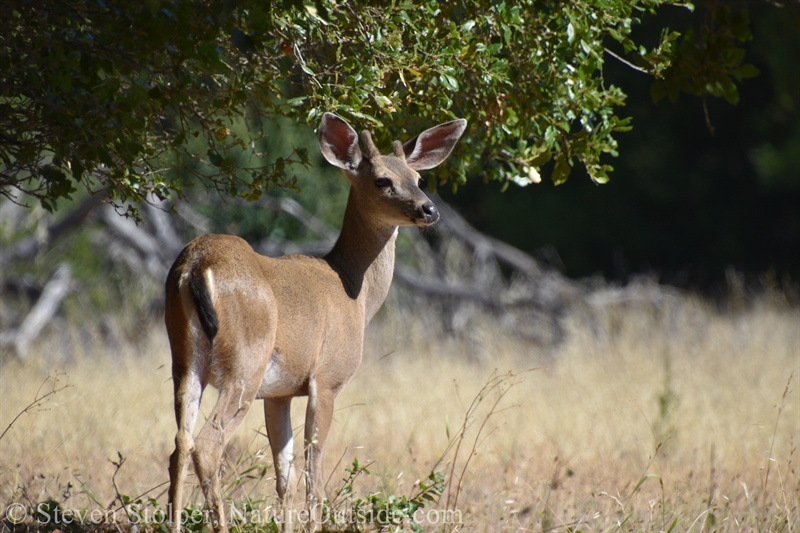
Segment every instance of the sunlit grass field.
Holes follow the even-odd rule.
[[[800,432],[800,310],[764,301],[735,312],[718,313],[706,302],[685,295],[656,310],[647,305],[612,306],[603,311],[573,310],[565,342],[549,348],[503,337],[488,316],[484,328],[464,340],[429,333],[423,316],[405,316],[386,309],[369,331],[364,360],[355,377],[339,397],[325,457],[328,495],[335,493],[354,458],[371,466],[355,483],[356,496],[376,492],[411,496],[433,468],[444,474],[448,483],[438,505],[459,510],[458,530],[483,531],[797,531],[800,494],[796,447]],[[59,501],[64,509],[112,508],[117,493],[135,498],[144,494],[166,503],[167,464],[175,433],[168,344],[161,323],[153,323],[139,341],[111,345],[66,331],[50,330],[24,362],[8,361],[0,369],[0,432],[39,394],[52,390],[54,377],[60,390],[21,416],[0,441],[0,510],[17,501],[29,507],[48,499]],[[261,407],[258,401],[226,453],[227,492],[235,502],[247,497],[264,505],[276,504],[273,474]],[[301,440],[305,401],[297,398],[294,407],[296,453],[302,457]],[[465,415],[483,386],[494,377],[496,387],[479,397],[465,424]],[[201,413],[209,414],[216,393],[208,388]],[[201,492],[193,486],[194,502],[202,506]],[[425,529],[440,530],[443,524],[423,523]],[[235,481],[243,472],[254,478]]]

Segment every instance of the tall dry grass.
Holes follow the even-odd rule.
[[[477,430],[486,418],[492,398],[486,398],[469,428],[455,466],[458,474],[470,457],[458,501],[465,528],[479,531],[580,530],[683,531],[797,531],[800,488],[795,447],[800,433],[800,311],[784,306],[761,303],[735,313],[717,313],[704,301],[682,296],[657,309],[638,305],[610,307],[604,312],[577,312],[571,317],[567,342],[549,349],[504,338],[488,318],[483,331],[472,333],[472,343],[423,335],[425,317],[398,318],[389,312],[370,331],[363,364],[339,398],[325,459],[329,490],[336,486],[354,457],[373,462],[370,475],[359,479],[358,490],[408,493],[428,473],[460,429],[465,410],[489,376],[511,372],[517,376],[479,435],[475,456],[470,454]],[[60,500],[66,508],[86,508],[111,503],[116,495],[111,481],[118,452],[127,459],[114,480],[120,491],[132,497],[145,492],[164,500],[167,461],[174,435],[168,344],[161,326],[155,325],[140,343],[119,346],[111,352],[102,345],[70,338],[70,332],[51,332],[23,362],[9,362],[0,369],[0,430],[30,402],[45,377],[62,371],[70,386],[22,416],[0,442],[0,508],[14,501]],[[252,463],[272,466],[260,407],[256,403],[227,453],[226,470],[234,474]],[[242,485],[233,495],[275,498],[272,479]],[[294,420],[299,432],[302,423],[304,400],[296,400]],[[207,416],[216,395],[208,390],[201,411]],[[452,452],[438,468],[453,465]]]

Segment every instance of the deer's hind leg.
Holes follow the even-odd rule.
[[[178,428],[175,440],[175,449],[170,458],[169,474],[170,482],[168,501],[168,510],[172,524],[173,531],[179,533],[181,524],[181,516],[183,508],[183,489],[186,476],[186,466],[188,457],[193,451],[195,447],[193,435],[199,409],[203,388],[201,381],[196,372],[189,371],[184,373],[173,372],[175,403],[175,412]]]
[[[220,469],[224,448],[249,411],[258,393],[275,340],[275,317],[267,317],[258,328],[254,327],[245,335],[233,328],[220,327],[220,332],[214,340],[211,356],[214,377],[211,381],[219,391],[219,397],[205,424],[195,439],[194,464],[209,509],[211,524],[217,533],[227,532],[227,526],[221,493]]]
[[[192,455],[195,467],[207,504],[213,529],[218,532],[228,531],[221,494],[220,470],[223,450],[228,441],[248,412],[256,393],[248,393],[246,384],[240,380],[223,390],[209,418],[195,440],[195,448]]]
[[[250,373],[247,368],[239,368],[237,372],[228,373],[224,383],[218,387],[220,393],[217,401],[205,424],[195,439],[195,448],[192,455],[195,467],[207,504],[213,529],[218,533],[227,532],[227,525],[221,493],[220,469],[224,450],[226,445],[247,414],[257,394],[266,364],[260,364]],[[250,352],[245,356],[251,361],[264,358],[262,354]]]
[[[198,334],[199,328],[195,320],[187,319],[185,311],[178,298],[167,299],[166,324],[169,336],[172,355],[172,375],[174,390],[174,402],[177,431],[175,439],[175,449],[170,458],[169,471],[170,483],[168,495],[168,511],[173,533],[180,533],[183,507],[183,494],[188,458],[195,448],[193,436],[203,391],[205,385],[202,380],[200,359],[207,353],[210,347],[205,337]]]

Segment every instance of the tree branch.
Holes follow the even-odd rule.
[[[105,198],[105,194],[97,194],[86,199],[67,215],[58,221],[49,225],[46,231],[46,237],[42,240],[35,236],[31,236],[16,244],[12,249],[7,252],[0,250],[0,266],[5,266],[17,260],[31,260],[44,247],[49,245],[67,233],[78,228],[87,217]]]

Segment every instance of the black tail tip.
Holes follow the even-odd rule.
[[[213,341],[217,334],[219,329],[219,320],[212,301],[205,279],[199,269],[193,269],[190,278],[190,289],[202,328],[209,341]]]

